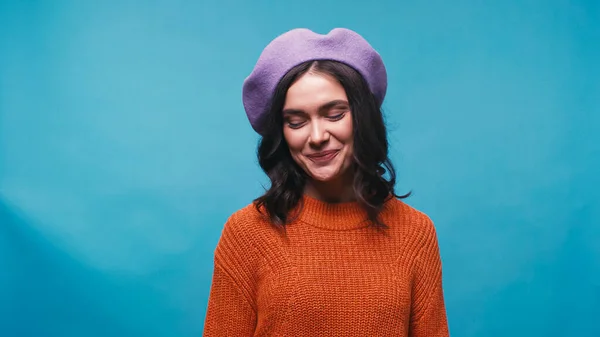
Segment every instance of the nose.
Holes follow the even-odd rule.
[[[321,147],[329,141],[330,134],[325,125],[319,121],[314,121],[316,122],[311,123],[311,129],[309,142],[311,146],[317,148]]]

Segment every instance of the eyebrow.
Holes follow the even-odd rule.
[[[328,110],[337,105],[343,104],[345,105],[349,105],[349,103],[345,100],[334,100],[320,106],[318,110],[321,112]],[[282,110],[283,114],[294,115],[300,115],[306,113],[302,110],[298,109],[284,109],[286,110]]]

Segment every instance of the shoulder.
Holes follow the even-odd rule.
[[[430,216],[423,211],[416,208],[399,199],[394,198],[388,202],[387,206],[383,213],[384,220],[391,224],[392,230],[396,232],[407,240],[412,247],[418,249],[425,245],[433,243],[437,243],[437,239],[436,226]]]
[[[263,248],[276,238],[276,229],[270,223],[265,215],[257,210],[254,203],[250,203],[232,213],[227,219],[223,227],[221,235],[215,252],[216,258],[226,255],[233,255],[231,254],[246,256],[243,258],[250,258],[254,255],[260,255]]]
[[[383,216],[393,221],[396,220],[400,220],[405,224],[419,230],[434,230],[434,224],[430,216],[423,211],[408,204],[405,201],[395,198],[387,202],[383,212]]]
[[[254,203],[249,203],[243,207],[233,212],[228,218],[226,222],[224,227],[224,231],[230,231],[237,232],[251,230],[258,230],[258,228],[267,224],[266,218],[256,207]]]

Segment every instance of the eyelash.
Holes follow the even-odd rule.
[[[329,116],[328,118],[334,121],[340,120],[341,119],[345,116],[345,112],[343,112],[341,113],[333,116]]]
[[[342,119],[345,116],[346,112],[342,112],[342,113],[332,116],[328,116],[327,118],[333,121],[338,121]],[[305,122],[297,123],[293,123],[287,122],[288,126],[293,129],[296,129],[301,127],[304,123]]]
[[[288,122],[288,126],[293,129],[296,129],[302,126],[303,123],[292,123]]]

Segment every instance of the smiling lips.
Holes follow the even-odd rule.
[[[327,162],[334,158],[339,152],[339,150],[327,150],[329,151],[324,151],[307,155],[306,155],[310,160],[314,162],[321,163]]]

